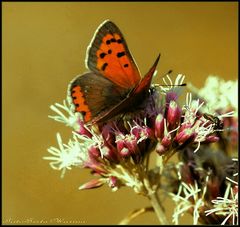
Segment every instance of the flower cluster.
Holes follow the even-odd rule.
[[[190,146],[183,148],[178,154],[179,160],[177,164],[169,163],[165,166],[162,176],[162,188],[169,193],[175,202],[176,206],[173,217],[173,223],[178,224],[180,217],[187,212],[193,215],[193,224],[201,223],[206,224],[238,224],[238,161],[236,152],[238,135],[237,126],[238,119],[237,116],[237,106],[232,102],[226,102],[229,98],[226,92],[225,97],[222,93],[217,91],[217,84],[229,89],[227,93],[237,93],[236,87],[236,83],[230,82],[224,84],[222,80],[211,76],[207,81],[205,88],[198,90],[192,86],[189,87],[197,98],[206,102],[206,105],[201,108],[202,111],[211,110],[209,114],[204,114],[205,118],[214,123],[215,121],[216,135],[219,139],[211,146],[207,145],[203,143],[196,154],[192,152],[195,148]],[[212,94],[211,98],[206,94],[207,90]],[[223,104],[217,99],[225,100]],[[210,92],[207,88],[211,86]],[[217,96],[221,94],[221,99]],[[212,102],[213,98],[216,102]]]
[[[233,112],[218,112],[210,113],[206,111],[205,102],[200,96],[194,100],[191,93],[187,93],[185,104],[180,104],[180,98],[184,76],[179,74],[173,84],[168,74],[164,82],[167,86],[152,85],[149,91],[149,95],[140,106],[136,107],[136,111],[115,117],[108,122],[91,125],[83,123],[81,113],[73,113],[70,102],[63,101],[63,105],[59,104],[52,105],[51,109],[59,115],[50,117],[69,126],[73,129],[73,137],[67,144],[63,143],[59,132],[57,138],[59,148],[51,147],[47,150],[52,156],[43,158],[49,160],[52,168],[65,172],[75,166],[90,169],[92,174],[97,177],[81,185],[78,189],[87,189],[99,187],[106,183],[114,191],[123,186],[131,187],[137,193],[150,197],[160,189],[168,192],[178,204],[174,218],[176,224],[180,213],[184,211],[193,212],[195,225],[199,220],[208,220],[204,223],[220,223],[222,219],[216,218],[216,213],[212,212],[204,213],[216,204],[216,197],[223,196],[228,186],[224,183],[226,177],[232,177],[233,164],[231,159],[220,157],[223,162],[219,165],[219,158],[211,151],[207,151],[209,144],[216,144],[224,139],[222,133],[224,126],[233,127]],[[150,154],[156,154],[159,165],[150,168]],[[172,165],[169,161],[174,154],[178,154],[180,162],[176,165]],[[152,201],[152,205],[156,212],[156,203]],[[168,180],[163,184],[164,175]],[[225,170],[221,169],[222,165],[227,166]]]
[[[179,153],[180,162],[176,165],[169,165],[164,171],[164,175],[171,176],[171,179],[167,178],[164,178],[165,182],[164,181],[165,186],[168,190],[168,192],[175,202],[176,206],[173,217],[173,221],[177,224],[179,221],[180,216],[187,212],[193,215],[193,224],[197,224],[199,222],[206,224],[215,223],[219,223],[236,224],[238,220],[237,214],[238,200],[238,187],[237,183],[238,179],[238,161],[230,158],[225,154],[221,152],[214,152],[206,146],[202,146],[200,150],[194,155],[189,148],[184,150]],[[232,208],[229,207],[230,200],[232,204]],[[219,211],[224,210],[224,207],[226,211],[221,213]],[[169,189],[168,185],[171,185],[171,192]],[[232,188],[231,194],[229,196],[230,188]]]

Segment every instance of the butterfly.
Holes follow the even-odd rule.
[[[152,78],[158,63],[161,54],[159,54],[153,65],[145,76],[141,78],[138,68],[129,50],[126,42],[119,28],[110,20],[106,20],[97,29],[87,51],[85,63],[89,71],[73,79],[68,88],[68,93],[75,112],[80,112],[82,115],[85,123],[96,123],[105,122],[120,114],[128,112],[141,103],[148,96]]]

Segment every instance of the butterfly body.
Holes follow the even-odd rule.
[[[80,112],[83,116],[83,121],[94,123],[104,122],[122,113],[130,112],[146,98],[149,93],[152,77],[160,57],[159,56],[147,74],[141,79],[139,71],[129,51],[123,35],[115,24],[108,20],[99,26],[87,51],[86,66],[91,70],[88,72],[75,78],[70,84],[69,89],[69,95],[74,106],[75,111]]]

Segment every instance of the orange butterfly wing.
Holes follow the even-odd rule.
[[[138,84],[141,79],[140,73],[134,60],[128,48],[125,40],[121,32],[117,26],[111,21],[107,20],[100,25],[95,34],[87,51],[86,65],[89,69],[97,74],[100,74],[112,81],[115,84],[121,87],[129,90],[133,88]]]
[[[82,113],[84,121],[94,123],[106,121],[119,114],[130,110],[134,106],[139,104],[146,96],[151,83],[151,80],[159,59],[159,56],[150,70],[142,80],[140,74],[140,73],[128,48],[125,40],[119,28],[111,21],[107,20],[100,25],[95,34],[87,50],[86,65],[91,72],[86,73],[77,77],[70,83],[68,91],[75,108],[75,111]]]

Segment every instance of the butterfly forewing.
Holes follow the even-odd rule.
[[[100,74],[107,78],[117,85],[126,89],[130,89],[136,86],[139,82],[141,78],[139,71],[132,56],[129,51],[125,40],[121,32],[117,26],[113,22],[109,21],[105,21],[104,23],[99,26],[87,51],[87,55],[86,62],[88,68],[97,74]]]

